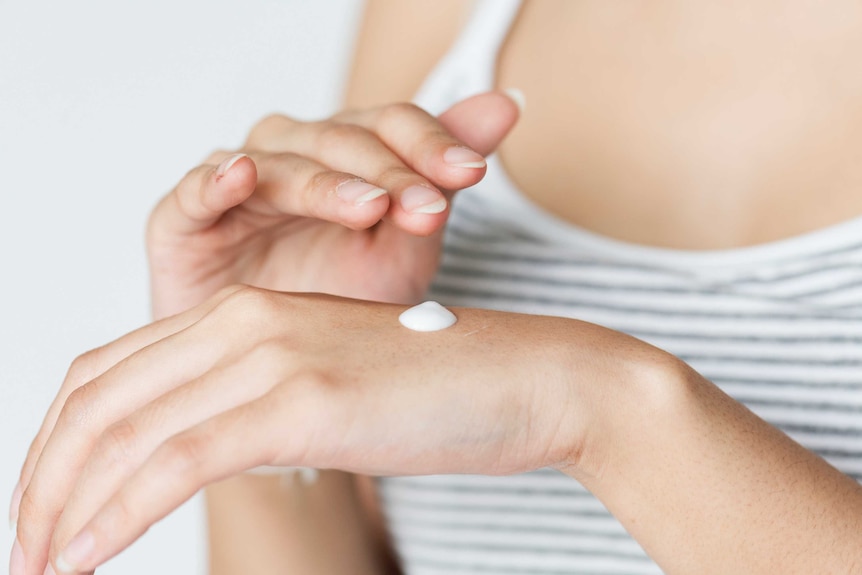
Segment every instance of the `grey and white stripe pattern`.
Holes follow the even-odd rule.
[[[429,296],[447,304],[578,318],[629,333],[681,357],[732,396],[855,479],[862,482],[862,218],[784,242],[732,251],[691,253],[634,246],[595,236],[557,221],[520,197],[492,158],[485,183],[460,195],[448,227],[442,267]],[[541,471],[510,477],[452,476],[389,478],[380,480],[380,491],[396,546],[408,575],[445,574],[642,574],[662,572],[597,500],[571,478],[550,470]]]
[[[712,252],[689,252],[649,248],[603,238],[558,221],[524,199],[493,156],[483,183],[459,194],[447,231],[442,267],[429,296],[448,304],[578,318],[629,333],[681,357],[732,396],[849,475],[862,482],[862,218],[792,239],[744,249]],[[654,574],[662,572],[597,500],[571,478],[548,469],[511,477],[447,476],[380,479],[380,493],[395,545],[406,575],[454,574],[595,575]],[[493,87],[497,54],[519,9],[520,0],[479,0],[461,36],[428,78],[414,100],[432,113],[440,113],[454,102]]]

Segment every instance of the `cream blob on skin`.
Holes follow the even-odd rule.
[[[427,301],[423,303],[410,308],[400,314],[399,321],[405,327],[413,331],[426,332],[438,331],[454,325],[457,321],[456,316],[450,311],[437,302]],[[251,474],[266,475],[277,474],[287,479],[297,475],[302,483],[308,485],[314,484],[318,478],[318,471],[312,468],[294,467],[260,466],[247,471]]]
[[[413,331],[426,332],[438,331],[454,325],[457,321],[456,316],[450,311],[437,302],[427,301],[403,311],[399,317],[399,322],[405,327]],[[308,485],[314,484],[318,478],[318,471],[312,468],[294,467],[260,466],[247,471],[250,473],[260,475],[280,474],[286,479],[294,475],[298,476],[302,483]]]
[[[399,322],[405,327],[414,331],[427,332],[442,330],[455,324],[457,320],[456,316],[450,311],[438,303],[433,301],[427,301],[410,308],[401,313],[399,317]]]

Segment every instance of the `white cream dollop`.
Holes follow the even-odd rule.
[[[400,314],[399,319],[401,324],[411,330],[423,332],[428,332],[441,330],[449,327],[456,323],[457,319],[453,313],[435,301],[427,301],[406,310]]]

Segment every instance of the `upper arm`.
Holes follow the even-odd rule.
[[[421,85],[425,77],[448,49],[460,30],[472,7],[471,0],[367,0],[354,52],[354,57],[345,97],[345,106],[352,108],[362,108],[400,101],[409,101]]]

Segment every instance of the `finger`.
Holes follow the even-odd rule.
[[[214,224],[228,210],[246,200],[254,191],[257,180],[257,171],[254,162],[245,154],[227,154],[216,152],[210,159],[220,163],[206,163],[191,170],[170,193],[163,198],[154,209],[150,218],[150,231],[168,230],[176,234],[190,234],[206,229]]]
[[[142,329],[116,342],[116,347],[126,352],[130,343],[145,346],[114,365],[90,381],[72,383],[62,394],[67,396],[52,423],[47,420],[43,427],[50,431],[40,447],[32,450],[33,457],[27,464],[29,477],[22,477],[23,493],[17,513],[17,538],[25,553],[28,565],[44,564],[54,522],[95,439],[106,426],[121,418],[131,410],[157,396],[177,381],[194,377],[213,363],[221,350],[216,344],[203,345],[189,337],[185,329],[175,333],[177,320],[193,321],[195,316],[220,301],[214,298],[207,305]],[[112,359],[118,353],[110,345],[105,348],[104,355]],[[179,354],[172,356],[164,351],[167,344],[175,347]],[[168,337],[157,341],[160,345],[147,343],[163,335]],[[152,366],[158,366],[158,372],[154,378]]]
[[[475,184],[483,177],[485,165],[484,158],[495,150],[515,124],[519,116],[519,106],[507,93],[495,91],[477,95],[458,102],[437,118],[411,104],[396,104],[358,113],[349,113],[349,118],[372,131],[409,166],[437,185],[450,190],[458,190]]]
[[[388,209],[389,199],[386,189],[365,180],[353,173],[334,171],[312,159],[291,153],[251,153],[258,167],[258,181],[257,188],[244,207],[253,212],[266,216],[281,217],[288,215],[313,218],[338,223],[352,229],[366,229],[379,222]]]
[[[231,286],[221,290],[202,304],[177,315],[169,317],[129,333],[106,345],[79,356],[72,364],[57,395],[48,410],[38,433],[31,445],[22,468],[19,483],[22,491],[28,484],[37,460],[56,423],[58,417],[69,396],[74,390],[102,374],[115,364],[135,351],[182,330],[198,321],[230,295],[242,289],[244,286]],[[17,520],[17,510],[14,504],[9,516],[13,522]]]
[[[150,219],[149,232],[151,240],[157,242],[164,237],[173,238],[206,230],[224,217],[228,210],[241,204],[257,215],[282,219],[285,215],[321,219],[341,224],[352,229],[365,229],[377,223],[389,207],[386,191],[353,174],[333,171],[310,159],[292,153],[272,153],[250,152],[245,154],[214,153],[210,160],[221,164],[205,164],[189,172],[176,188],[157,205]]]
[[[485,157],[494,152],[503,140],[510,132],[520,117],[523,96],[516,96],[509,92],[494,91],[477,95],[458,102],[438,117],[441,125],[457,138]]]
[[[173,437],[161,445],[135,474],[95,514],[80,533],[72,539],[54,561],[58,573],[75,573],[93,569],[132,543],[151,525],[178,507],[205,485],[262,465],[273,464],[277,453],[288,443],[300,445],[295,439],[280,437],[277,444],[273,439],[281,426],[301,409],[284,411],[283,406],[266,396],[217,416]]]
[[[363,127],[373,134],[411,169],[422,175],[434,184],[448,190],[455,190],[475,184],[483,177],[486,166],[484,157],[453,136],[437,119],[414,104],[408,103],[398,103],[361,111],[349,111],[337,116],[340,120]]]
[[[344,117],[372,131],[410,167],[444,190],[456,191],[476,184],[485,176],[484,156],[493,152],[517,121],[520,111],[518,104],[505,92],[490,92],[472,97],[457,103],[437,119],[412,104],[391,105],[364,112],[349,113]],[[387,217],[403,229],[409,229],[410,222],[398,207],[404,205],[406,197],[395,192],[393,204]],[[412,192],[418,197],[428,196],[419,189]],[[447,200],[451,201],[452,194],[448,193]]]
[[[195,377],[210,368],[222,349],[210,342],[206,345],[194,344],[183,331],[131,355],[101,376],[74,391],[70,396],[59,416],[53,431],[43,449],[21,501],[18,525],[18,537],[30,564],[46,555],[52,532],[67,498],[97,439],[111,424],[170,389]],[[179,352],[167,358],[161,348],[168,344]]]
[[[64,505],[62,512],[54,530],[50,555],[54,555],[86,522],[126,481],[137,470],[159,445],[171,437],[233,407],[251,402],[265,394],[280,377],[285,368],[283,349],[272,350],[268,344],[256,347],[237,361],[226,366],[217,366],[196,379],[161,396],[106,429],[100,436]]]
[[[334,170],[352,173],[388,191],[391,199],[386,219],[394,223],[400,228],[412,234],[424,236],[438,230],[445,221],[449,203],[443,192],[429,180],[408,166],[371,131],[356,124],[329,121],[297,125],[291,131],[280,136],[280,144],[296,153],[314,160]]]
[[[445,125],[416,106],[409,104],[396,104],[361,112],[346,112],[327,122],[299,123],[280,116],[274,116],[264,120],[253,130],[247,143],[248,147],[269,150],[287,150],[311,158],[336,170],[353,173],[389,191],[392,200],[386,219],[405,231],[422,236],[438,231],[445,221],[449,201],[439,191],[455,190],[475,184],[483,177],[485,169],[484,158],[448,132]],[[465,100],[445,114],[444,118],[462,133],[476,141],[484,152],[490,152],[513,124],[517,116],[517,105],[503,93],[490,93]]]

